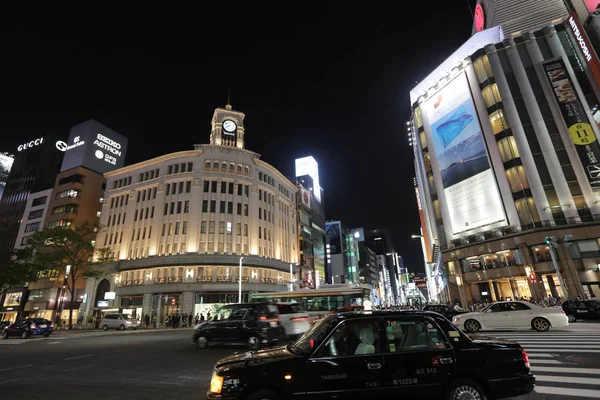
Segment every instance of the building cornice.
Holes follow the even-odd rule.
[[[203,154],[203,151],[197,149],[195,150],[190,150],[172,153],[147,160],[134,164],[109,172],[105,173],[104,175],[107,179],[116,176],[129,173],[161,163],[167,161],[184,157],[197,157]]]

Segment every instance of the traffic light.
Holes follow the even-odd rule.
[[[531,283],[536,283],[536,277],[535,273],[531,273],[530,272],[529,277]]]
[[[551,241],[550,237],[545,237],[545,243],[549,245],[551,245]]]

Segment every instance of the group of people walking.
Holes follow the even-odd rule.
[[[149,314],[145,314],[143,321],[144,326],[147,328],[151,327],[157,328],[164,322],[165,327],[179,328],[183,328],[192,327],[205,320],[205,316],[201,313],[197,313],[194,317],[192,313],[175,313],[164,317],[163,321],[159,321],[155,312],[151,318]],[[210,312],[208,312],[207,318],[210,319]]]

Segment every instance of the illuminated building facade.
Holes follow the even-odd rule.
[[[174,313],[207,313],[214,304],[237,303],[241,262],[242,298],[246,300],[249,292],[282,291],[291,280],[289,266],[298,263],[296,215],[296,186],[273,167],[260,159],[259,155],[244,148],[244,114],[228,107],[214,110],[210,144],[196,146],[191,150],[168,154],[125,167],[105,174],[107,184],[96,247],[109,247],[116,261],[109,276],[104,281],[88,283],[85,314],[98,316],[110,309],[141,315],[155,315],[159,321]]]

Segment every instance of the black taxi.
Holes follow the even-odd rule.
[[[372,396],[414,398],[431,396],[452,399],[478,399],[510,397],[529,393],[534,389],[535,378],[531,373],[527,354],[518,343],[484,338],[479,340],[471,339],[440,314],[422,311],[375,311],[371,313],[343,313],[329,315],[316,324],[299,339],[287,345],[232,355],[217,361],[206,398],[211,399],[275,400],[308,398],[313,399],[354,398],[366,399]]]

